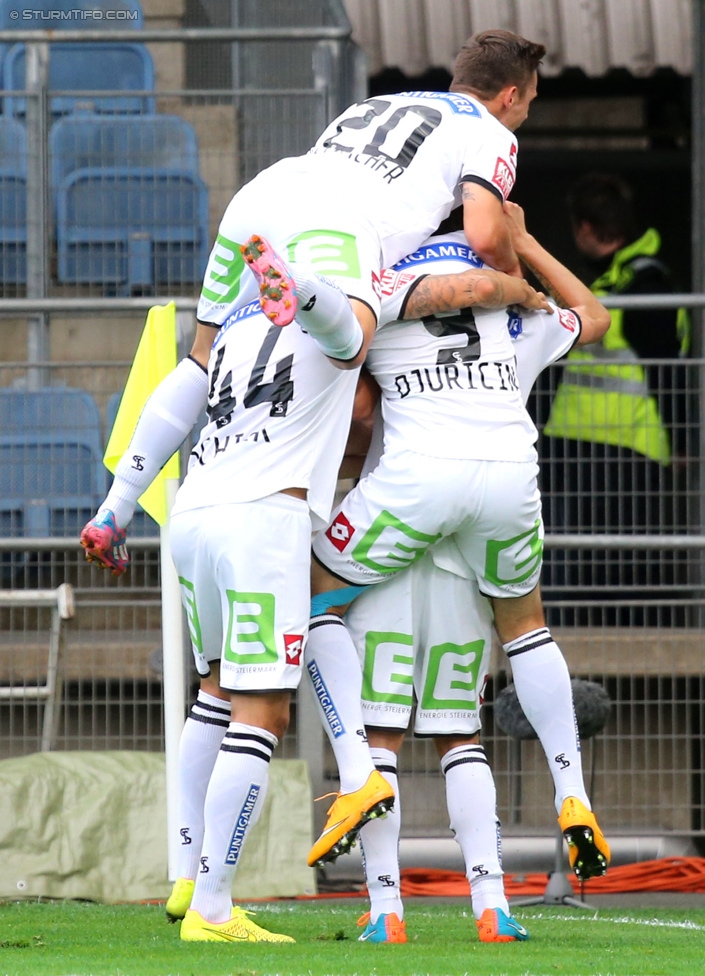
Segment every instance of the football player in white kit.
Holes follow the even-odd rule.
[[[340,767],[367,761],[356,736],[339,732],[340,728],[356,730],[359,691],[349,679],[335,676],[342,660],[348,661],[352,643],[340,616],[358,593],[411,565],[442,537],[452,537],[434,556],[437,565],[462,576],[476,576],[481,593],[491,598],[497,632],[513,665],[515,683],[522,706],[542,742],[554,780],[558,818],[567,841],[571,866],[580,879],[605,873],[610,851],[592,812],[584,786],[568,671],[561,653],[546,627],[538,582],[541,568],[543,531],[535,449],[536,432],[524,407],[506,312],[458,311],[458,297],[449,292],[446,316],[430,314],[439,305],[435,293],[427,305],[420,263],[440,274],[472,259],[459,236],[431,241],[384,276],[390,302],[397,298],[397,322],[379,328],[366,364],[381,387],[385,450],[377,467],[344,499],[327,530],[314,540],[312,619],[306,653],[307,667],[335,704],[339,729],[327,731]],[[558,265],[520,228],[514,241],[524,261]],[[579,320],[574,312],[560,309],[553,312],[569,335],[578,336]],[[311,849],[310,864],[332,859],[324,836]],[[517,207],[506,205],[514,226],[524,227]],[[608,314],[601,308],[598,322],[606,329]],[[409,277],[416,274],[419,285],[409,291]]]
[[[350,107],[331,123],[306,155],[284,159],[267,168],[236,193],[224,214],[207,268],[198,313],[199,321],[219,323],[253,296],[247,264],[258,279],[263,310],[275,324],[285,325],[297,315],[301,327],[324,343],[330,357],[359,362],[378,322],[380,273],[417,247],[458,204],[463,206],[465,234],[475,250],[491,267],[522,277],[503,219],[502,206],[511,191],[516,175],[517,145],[513,132],[525,119],[536,92],[537,69],[546,48],[505,30],[485,31],[468,40],[458,56],[449,92],[414,92],[371,98]]]
[[[288,937],[265,931],[231,904],[230,891],[242,845],[260,813],[266,791],[269,759],[288,723],[290,695],[300,680],[309,614],[310,547],[312,528],[326,526],[348,429],[358,371],[332,361],[296,323],[284,329],[270,323],[256,300],[231,313],[218,331],[200,323],[193,351],[160,386],[147,404],[106,501],[81,535],[88,556],[120,573],[126,567],[125,528],[140,494],[194,423],[207,397],[209,420],[191,454],[188,474],[178,493],[171,520],[171,546],[181,585],[201,688],[183,735],[180,748],[182,863],[166,912],[173,918],[183,917],[181,938],[194,941],[289,941]],[[389,808],[395,793],[369,760],[372,771],[366,778],[365,804],[355,815],[366,819]],[[495,289],[503,280],[517,298],[541,306],[542,300],[525,281],[493,272],[477,272],[477,277]]]
[[[352,604],[344,619],[357,649],[363,673],[362,694],[363,716],[371,750],[379,769],[396,787],[397,759],[416,699],[415,735],[434,737],[445,780],[450,824],[463,853],[480,941],[525,940],[529,934],[510,914],[504,893],[494,781],[480,738],[480,707],[489,664],[493,620],[490,601],[481,595],[474,574],[466,568],[462,577],[439,567],[450,540],[444,540],[406,570],[377,585],[369,587]],[[558,287],[562,301],[581,308],[578,320],[538,311],[510,314],[507,323],[516,353],[516,374],[524,402],[541,370],[568,353],[573,346],[597,342],[609,321],[605,311],[585,286],[559,265],[526,234],[520,209],[512,208],[517,252],[531,260],[549,289]],[[366,824],[361,831],[367,885],[371,901],[370,912],[359,921],[366,926],[361,938],[371,941],[406,942],[398,858],[401,809],[398,799],[387,819]],[[565,666],[543,667],[544,687],[530,687],[531,675],[523,675],[515,657],[512,664],[528,706],[564,710],[560,698],[552,698],[547,678],[559,688],[565,680]],[[375,467],[382,449],[378,426],[365,467],[369,471]],[[441,287],[442,279],[428,278],[425,283],[430,294]],[[433,263],[421,263],[418,273],[433,269]],[[413,313],[413,292],[407,306]]]
[[[456,205],[462,204],[466,238],[492,267],[522,276],[501,209],[514,183],[517,149],[513,131],[524,121],[536,92],[537,69],[545,49],[508,31],[489,31],[470,39],[459,53],[450,92],[416,92],[371,99],[350,108],[329,126],[307,155],[276,162],[239,191],[225,211],[205,276],[197,316],[201,323],[221,324],[241,308],[251,294],[252,277],[244,272],[247,264],[258,279],[262,309],[275,325],[286,325],[294,317],[328,357],[349,367],[362,363],[379,315],[380,271],[419,244]],[[384,800],[369,752],[366,761],[341,767],[341,795],[331,809],[323,843],[326,856]]]

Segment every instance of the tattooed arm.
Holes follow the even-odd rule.
[[[485,186],[472,182],[464,182],[461,188],[463,211],[463,227],[468,242],[478,256],[491,267],[518,277],[523,277],[504,217],[502,203],[499,197]]]
[[[592,293],[587,286],[547,251],[526,229],[523,210],[518,205],[507,202],[504,207],[507,224],[515,250],[523,262],[536,276],[560,306],[573,309],[580,315],[582,327],[579,345],[585,345],[599,341],[608,329],[610,322],[609,313]]]
[[[444,275],[429,275],[420,280],[409,296],[404,311],[404,319],[417,319],[429,315],[473,306],[496,308],[516,304],[526,308],[551,310],[544,295],[534,290],[525,280],[487,269],[472,269],[460,273]]]

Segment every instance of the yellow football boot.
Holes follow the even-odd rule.
[[[230,920],[220,923],[207,922],[197,911],[188,910],[181,925],[180,938],[185,941],[242,942],[295,943],[294,939],[289,936],[268,931],[257,925],[249,916],[254,914],[234,905]]]
[[[360,789],[351,793],[339,794],[329,810],[325,828],[311,849],[308,858],[308,865],[312,867],[333,861],[352,847],[362,826],[371,819],[383,816],[393,808],[395,796],[393,789],[378,770],[374,770]]]
[[[605,875],[611,858],[610,849],[593,813],[576,797],[567,797],[563,802],[558,820],[559,825],[568,845],[569,863],[579,881],[585,881],[591,878]]]

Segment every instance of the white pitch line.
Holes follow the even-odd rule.
[[[563,916],[551,914],[537,913],[523,916],[528,919],[544,919],[577,922],[600,922],[606,924],[628,924],[700,931],[705,931],[705,925],[698,924],[690,921],[662,920],[656,918],[648,919],[635,918],[627,916],[615,918],[609,918],[601,917],[596,914],[591,916],[585,915],[567,915]]]

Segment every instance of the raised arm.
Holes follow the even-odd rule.
[[[462,183],[463,227],[468,242],[478,256],[487,264],[496,269],[521,278],[522,272],[504,217],[502,200],[496,194],[483,185],[473,182]]]
[[[125,545],[126,531],[138,500],[170,457],[179,448],[207,404],[207,365],[211,347],[218,330],[214,327],[199,324],[190,355],[176,366],[155,389],[144,406],[127,450],[117,465],[114,481],[96,516],[87,523],[81,534],[81,543],[86,551],[86,558],[104,568],[110,568],[115,576],[124,573],[129,562]]]
[[[526,267],[533,272],[541,283],[560,306],[574,309],[580,316],[582,327],[578,345],[585,345],[599,341],[610,326],[609,313],[583,282],[579,279],[546,250],[526,229],[523,209],[516,204],[508,202],[504,206],[505,217],[514,248]]]

